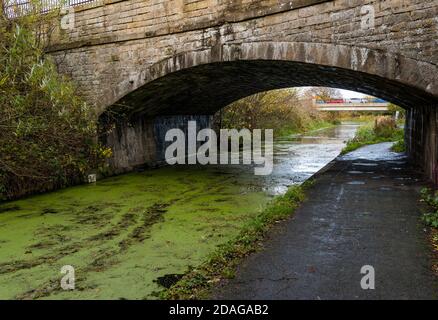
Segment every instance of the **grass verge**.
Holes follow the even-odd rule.
[[[293,135],[308,133],[314,131],[323,129],[327,129],[338,125],[341,124],[337,122],[323,121],[316,121],[314,122],[308,123],[306,127],[302,129],[290,128],[287,127],[275,130],[275,134],[276,138],[280,138],[287,137]]]
[[[219,246],[205,262],[196,268],[188,271],[178,282],[168,289],[160,293],[160,298],[165,299],[204,299],[208,297],[211,289],[223,279],[229,279],[234,277],[236,268],[243,258],[256,251],[261,248],[261,242],[265,237],[269,229],[275,224],[291,216],[291,215],[305,198],[305,191],[312,183],[310,180],[299,186],[292,186],[285,195],[274,198],[263,211],[245,226],[243,228],[237,237],[224,244]]]
[[[433,262],[432,269],[437,276],[438,274],[438,191],[433,191],[429,188],[423,188],[421,191],[421,201],[426,203],[432,210],[429,212],[423,214],[422,219],[425,224],[430,227],[428,234],[428,238],[432,248],[433,258],[432,256]]]
[[[406,151],[406,145],[404,139],[397,141],[392,147],[391,149],[393,152],[402,153]]]
[[[423,188],[421,191],[421,195],[422,201],[426,203],[428,205],[433,209],[432,212],[425,213],[423,216],[423,221],[429,226],[436,228],[438,228],[438,191],[434,191],[434,193],[431,189],[427,188]]]
[[[429,241],[432,247],[433,253],[433,260],[432,269],[436,276],[437,275],[438,277],[438,228],[431,228],[429,235]]]
[[[357,132],[355,137],[347,142],[346,147],[342,151],[342,155],[355,150],[363,146],[380,143],[387,142],[392,142],[396,141],[397,150],[403,150],[404,142],[404,130],[399,128],[393,131],[391,135],[385,136],[378,136],[375,132],[372,124],[369,123],[365,125],[360,127]],[[396,152],[400,152],[394,149],[392,150]]]

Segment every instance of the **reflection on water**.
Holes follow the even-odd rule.
[[[402,164],[405,162],[400,160],[406,159],[406,155],[402,153],[398,153],[391,151],[391,147],[393,146],[394,142],[388,142],[368,146],[356,150],[341,157],[340,160],[357,160],[382,161],[390,161],[396,163]],[[361,163],[361,165],[368,166],[377,166],[377,164],[367,163]]]
[[[348,140],[354,137],[355,133],[359,126],[357,123],[346,123],[330,128],[318,130],[307,134],[291,136],[276,140],[274,143],[274,168],[272,174],[267,176],[254,176],[253,167],[240,165],[236,166],[215,166],[216,170],[220,170],[223,174],[232,173],[239,176],[239,180],[248,180],[243,184],[248,186],[248,191],[262,190],[271,196],[285,193],[289,186],[302,183],[321,169],[339,155]]]
[[[353,123],[345,123],[336,127],[321,130],[289,139],[284,139],[276,141],[274,148],[274,170],[272,176],[267,177],[266,186],[266,191],[270,194],[284,193],[289,185],[302,183],[321,169],[340,154],[345,145],[346,141],[354,137],[358,125]]]
[[[162,289],[158,284],[163,284],[186,272],[188,268],[199,265],[220,245],[235,237],[245,225],[260,213],[273,195],[285,192],[288,186],[302,182],[320,169],[340,153],[346,140],[353,136],[357,125],[345,124],[338,127],[276,141],[274,147],[275,161],[273,174],[269,176],[255,176],[252,166],[177,166],[123,175],[102,180],[94,184],[73,187],[4,204],[0,209],[0,293],[0,299],[20,298],[25,299],[41,298],[72,299],[135,299],[154,298],[156,292]],[[59,282],[59,266],[69,264],[80,270],[81,290],[66,291],[54,289],[53,283]]]

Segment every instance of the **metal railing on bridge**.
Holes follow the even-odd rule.
[[[14,18],[25,15],[36,10],[43,14],[55,9],[62,7],[66,8],[71,7],[77,6],[85,4],[100,1],[98,0],[41,0],[37,2],[33,1],[25,0],[3,0],[3,7],[4,15],[8,18]]]

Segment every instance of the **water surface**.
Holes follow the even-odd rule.
[[[119,176],[103,180],[94,185],[84,185],[1,204],[0,211],[0,299],[22,298],[77,299],[148,299],[156,297],[156,292],[162,289],[156,279],[178,279],[170,275],[181,274],[203,262],[216,247],[237,235],[242,226],[258,214],[273,196],[285,192],[288,186],[303,182],[337,156],[344,146],[345,141],[354,136],[357,124],[344,124],[337,127],[316,131],[309,134],[284,138],[276,141],[274,149],[274,173],[266,177],[255,177],[251,166],[192,166],[170,167]],[[73,265],[76,275],[76,290],[66,292],[60,288],[61,268],[65,265]]]

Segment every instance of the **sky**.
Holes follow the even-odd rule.
[[[341,93],[345,99],[357,98],[361,98],[365,96],[364,94],[352,91],[345,90],[341,90],[340,88]]]
[[[366,95],[364,94],[352,91],[340,89],[338,89],[341,93],[344,99],[359,98],[365,97]],[[300,87],[299,90],[303,91],[311,87]]]

